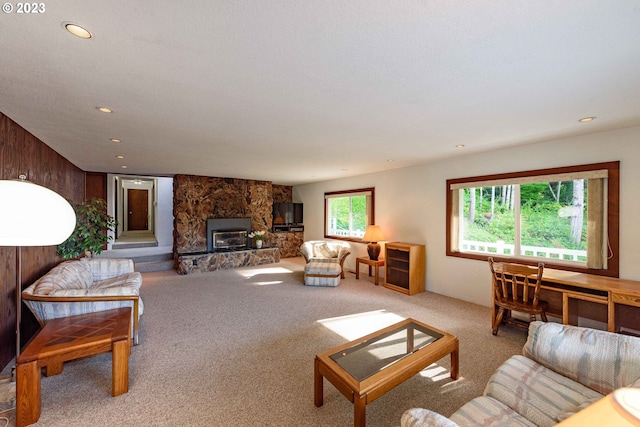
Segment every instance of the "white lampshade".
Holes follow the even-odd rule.
[[[376,225],[368,225],[365,232],[364,236],[362,237],[362,241],[369,242],[377,242],[385,240],[385,238],[382,232],[380,227]]]
[[[66,240],[74,230],[76,222],[76,216],[74,210],[67,200],[52,190],[23,179],[19,180],[0,180],[0,246],[47,246],[60,244]]]

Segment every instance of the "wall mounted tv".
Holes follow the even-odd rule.
[[[280,225],[303,224],[303,203],[273,203],[273,225]]]

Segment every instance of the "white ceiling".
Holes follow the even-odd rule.
[[[0,13],[0,110],[83,170],[138,175],[188,174],[268,180],[278,184],[292,185],[396,168],[469,153],[625,127],[640,125],[640,1],[636,0],[293,0],[103,1],[71,0],[44,2],[44,14]],[[63,21],[83,25],[95,35],[90,41],[74,37],[63,29]],[[592,123],[578,123],[579,117],[598,116]],[[98,113],[97,106],[111,107],[113,114]]]

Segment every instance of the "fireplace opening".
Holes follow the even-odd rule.
[[[229,251],[250,249],[250,242],[248,235],[251,231],[251,218],[213,218],[207,220],[207,252],[222,251]]]
[[[246,230],[241,230],[237,231],[212,231],[212,243],[214,251],[226,250],[243,249],[247,247],[248,234]]]

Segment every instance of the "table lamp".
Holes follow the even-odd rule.
[[[16,360],[20,353],[21,291],[22,282],[21,273],[21,246],[47,246],[60,244],[66,240],[74,230],[76,222],[75,212],[69,202],[52,190],[27,181],[25,175],[20,175],[19,180],[0,180],[0,246],[16,247]]]
[[[362,237],[362,241],[369,242],[367,246],[367,250],[370,260],[378,260],[381,249],[380,245],[376,242],[378,242],[386,239],[385,238],[379,226],[375,225],[368,225],[365,232],[364,236]]]

